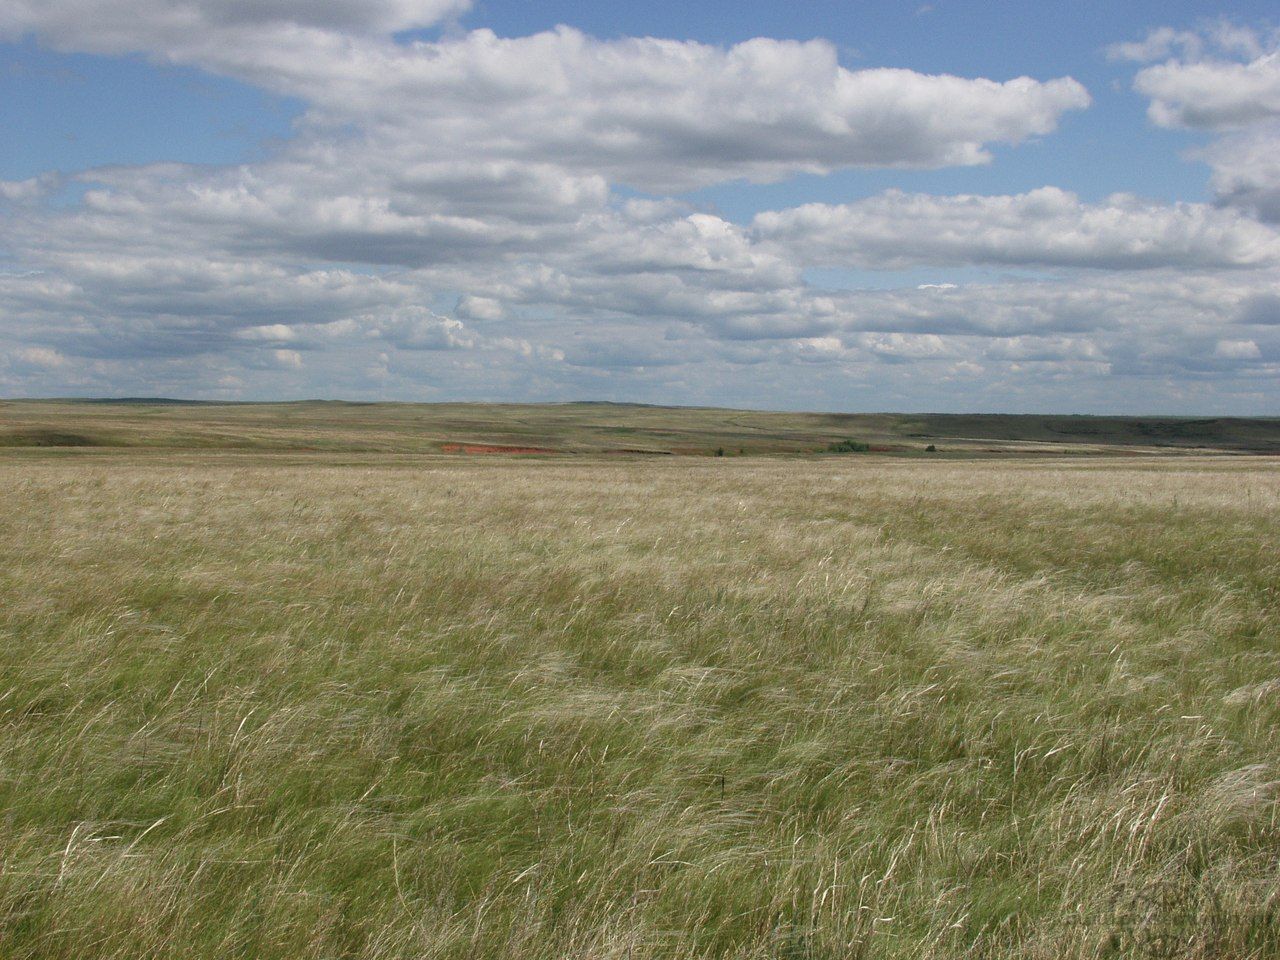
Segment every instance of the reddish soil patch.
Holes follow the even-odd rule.
[[[472,454],[544,454],[556,452],[549,448],[500,445],[490,444],[479,444],[445,443],[440,446],[441,452]]]

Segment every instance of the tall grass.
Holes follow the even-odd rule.
[[[341,466],[212,455],[141,461],[116,453],[74,461],[32,457],[0,462],[0,949],[4,958],[617,958],[1272,957],[1280,940],[1280,738],[1280,472],[1261,460],[1049,464],[710,460],[612,463],[354,459]]]

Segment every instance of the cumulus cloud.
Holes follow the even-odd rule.
[[[894,332],[887,333],[861,334],[855,339],[859,346],[877,356],[896,362],[942,356],[948,352],[948,347],[943,338],[935,334],[907,334]]]
[[[503,319],[505,312],[501,302],[492,298],[468,295],[459,298],[455,311],[462,318],[485,321],[497,321]]]
[[[1262,31],[1220,21],[1197,31],[1176,31],[1166,27],[1152,32],[1145,40],[1112,48],[1115,55],[1143,61],[1163,60],[1140,69],[1134,81],[1135,89],[1150,99],[1149,116],[1156,125],[1216,132],[1220,138],[1193,155],[1209,164],[1213,171],[1211,183],[1220,202],[1272,223],[1280,222],[1280,115],[1280,31]]]
[[[988,144],[1013,144],[1053,131],[1064,113],[1088,106],[1088,93],[1073,78],[993,80],[918,73],[900,69],[846,70],[829,42],[753,39],[725,49],[700,43],[649,38],[596,39],[568,27],[520,38],[501,38],[485,28],[442,40],[401,43],[377,34],[432,21],[457,9],[452,2],[407,3],[396,0],[316,4],[287,0],[262,5],[214,0],[179,5],[143,0],[55,0],[38,4],[25,2],[0,9],[0,35],[34,34],[64,48],[116,53],[133,51],[230,75],[308,101],[307,126],[330,134],[358,125],[371,155],[389,151],[425,161],[427,180],[474,160],[544,163],[653,190],[681,190],[737,178],[768,181],[801,171],[820,172],[855,166],[941,166],[989,161]]]
[[[19,241],[39,239],[45,270],[0,276],[0,295],[11,336],[66,356],[126,368],[133,358],[151,357],[146,376],[201,357],[202,371],[278,371],[319,378],[320,391],[361,388],[354,370],[384,370],[377,382],[409,382],[428,365],[435,384],[450,370],[458,389],[527,368],[520,380],[502,380],[510,389],[591,390],[596,370],[656,388],[663,376],[683,390],[709,388],[712,380],[685,372],[692,367],[776,366],[947,365],[949,377],[1016,363],[1021,371],[1048,364],[1062,377],[1092,375],[1103,367],[1145,377],[1185,365],[1197,356],[1238,365],[1241,359],[1214,355],[1218,340],[1265,342],[1246,328],[1272,322],[1266,308],[1279,276],[1246,242],[1232,239],[1238,213],[1138,205],[1135,223],[1114,212],[1089,240],[1105,253],[1089,255],[1087,243],[1046,239],[1079,230],[1097,211],[1053,190],[1042,205],[1019,198],[958,198],[893,197],[872,198],[870,225],[854,223],[856,236],[876,238],[876,217],[894,219],[894,203],[919,204],[923,219],[888,247],[858,240],[867,263],[968,263],[945,235],[944,223],[967,224],[983,257],[1010,263],[1020,230],[1029,251],[1015,262],[1058,263],[1069,272],[1052,280],[915,284],[889,289],[823,289],[804,279],[803,267],[860,248],[809,225],[789,236],[795,224],[782,210],[772,233],[672,204],[609,204],[584,211],[569,231],[551,220],[533,228],[539,241],[524,247],[477,247],[468,258],[436,258],[424,266],[370,267],[369,272],[310,264],[289,238],[260,227],[252,233],[259,247],[210,220],[191,228],[174,207],[108,203],[21,220]],[[441,291],[458,291],[451,316],[430,305]],[[1137,252],[1128,239],[1147,229],[1155,252]],[[376,248],[376,223],[351,240]]]
[[[1227,23],[1217,23],[1199,32],[1173,30],[1167,27],[1152,31],[1145,40],[1111,47],[1113,56],[1142,61],[1169,59],[1141,68],[1133,82],[1136,90],[1150,99],[1149,117],[1160,126],[1216,130],[1230,129],[1280,117],[1280,54],[1276,53],[1280,33],[1267,34]]]
[[[253,342],[286,343],[297,339],[298,333],[295,327],[283,324],[270,324],[250,327],[236,331],[236,336],[241,339]]]
[[[894,405],[885,377],[926,369],[930,389],[985,390],[983,377],[1012,389],[1102,376],[1267,376],[1276,352],[1276,233],[1250,216],[1268,216],[1266,145],[1216,166],[1223,205],[1159,204],[1120,194],[1092,204],[1054,187],[1011,196],[930,196],[892,191],[854,202],[771,211],[742,224],[673,195],[703,185],[864,166],[922,167],[986,163],[994,147],[1051,133],[1067,112],[1088,105],[1088,93],[1071,78],[993,80],[841,66],[832,44],[759,39],[727,48],[661,39],[598,40],[568,28],[512,39],[482,29],[423,41],[392,35],[456,15],[464,5],[443,0],[333,3],[123,0],[20,2],[0,7],[0,29],[67,49],[140,53],[237,77],[306,102],[293,138],[256,163],[217,167],[157,163],[73,174],[74,202],[51,177],[0,185],[6,256],[0,283],[0,392],[122,392],[225,396],[280,388],[339,395],[561,397],[621,394],[639,399],[826,405],[864,383],[871,404]],[[938,277],[889,279],[868,290],[818,283],[812,267],[895,270],[928,266]],[[1055,276],[973,282],[968,267],[1052,268]],[[1197,42],[1196,64],[1229,48],[1247,64],[1267,54],[1231,39]],[[1143,56],[1191,58],[1189,38],[1154,39]]]
[[[1135,82],[1136,89],[1151,99],[1148,116],[1159,126],[1218,130],[1235,128],[1280,116],[1280,57],[1274,52],[1245,63],[1215,62],[1188,63],[1174,61],[1142,69]]]
[[[69,363],[69,359],[57,351],[47,347],[32,346],[13,350],[10,356],[11,361],[27,365],[44,370],[56,369],[66,367]]]
[[[1280,224],[1280,123],[1261,124],[1252,130],[1225,137],[1197,153],[1213,170],[1211,184],[1220,202],[1243,211],[1263,221]]]
[[[49,258],[46,270],[0,275],[0,310],[8,337],[34,338],[69,355],[98,358],[203,355],[244,345],[277,345],[294,337],[289,331],[339,321],[363,310],[408,301],[418,290],[403,280],[364,275],[345,270],[303,270],[284,266],[176,253],[164,258],[128,249],[127,244],[113,256],[99,250],[61,251]]]
[[[302,355],[297,351],[289,349],[274,349],[272,353],[273,358],[280,367],[291,369],[301,369],[303,365]]]
[[[757,39],[723,49],[693,42],[651,39],[597,40],[564,26],[552,32],[508,40],[481,29],[456,40],[395,50],[376,83],[334,90],[317,101],[316,118],[360,116],[381,136],[385,116],[401,136],[406,116],[422,142],[464,143],[486,155],[545,161],[606,174],[610,179],[657,191],[685,189],[729,179],[773,180],[798,171],[821,172],[852,166],[938,166],[988,161],[987,143],[1014,143],[1053,131],[1063,113],[1088,105],[1088,93],[1069,77],[1041,82],[1024,77],[1002,82],[884,69],[851,71],[841,66],[830,43]]]
[[[582,187],[582,179],[535,169],[513,180],[500,165],[477,164],[437,180],[432,188],[404,184],[403,174],[387,156],[338,149],[315,159],[290,155],[249,167],[207,169],[169,164],[97,171],[90,174],[82,206],[63,221],[79,220],[78,249],[123,232],[163,250],[194,237],[242,253],[287,254],[331,262],[411,266],[470,257],[477,248],[489,251],[526,248],[546,240],[550,230],[568,231],[584,210],[605,203],[604,187]],[[495,194],[482,203],[474,197],[489,186]]]
[[[1235,211],[1218,210],[1203,204],[1157,204],[1127,195],[1114,195],[1101,204],[1084,204],[1072,193],[1049,187],[1014,196],[930,196],[890,191],[870,199],[843,205],[814,204],[756,215],[752,225],[757,235],[809,264],[829,266],[902,267],[918,264],[989,264],[1126,269],[1178,266],[1198,268],[1268,265],[1280,262],[1280,234]]]
[[[411,350],[444,350],[465,349],[475,345],[476,339],[461,320],[436,314],[428,308],[413,305],[382,313],[358,318],[367,328],[371,336],[387,340],[400,349]]]
[[[55,190],[62,182],[62,177],[56,173],[51,172],[18,181],[0,180],[0,200],[16,203],[29,203],[43,199]]]
[[[1268,42],[1274,43],[1277,31],[1265,34],[1253,28],[1225,20],[1204,22],[1198,30],[1178,30],[1168,26],[1152,29],[1140,40],[1112,44],[1107,51],[1112,59],[1147,63],[1172,57],[1187,61],[1199,61],[1214,54],[1254,59],[1265,53]]]
[[[1219,340],[1216,345],[1214,351],[1214,357],[1231,360],[1255,360],[1261,358],[1261,352],[1256,342],[1252,340]]]
[[[1078,361],[1095,362],[1103,360],[1105,355],[1092,337],[1040,336],[1025,335],[990,339],[982,351],[990,359],[1019,362],[1054,362]]]

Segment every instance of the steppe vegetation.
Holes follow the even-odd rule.
[[[497,452],[545,452],[561,455],[714,455],[806,454],[826,451],[833,443],[867,443],[882,452],[922,452],[930,443],[949,453],[1068,453],[1199,452],[1280,453],[1280,418],[999,415],[797,413],[605,403],[525,404],[312,402],[240,404],[142,400],[104,401],[0,401],[0,448],[111,448],[414,453],[475,452],[490,446]]]
[[[1280,471],[1270,458],[709,458],[570,458],[27,450],[0,455],[0,957],[17,958],[639,958],[1274,957],[1280,940]]]

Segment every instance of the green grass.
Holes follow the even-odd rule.
[[[920,457],[542,459],[102,451],[90,457],[11,451],[0,463],[0,957],[15,958],[844,958],[1275,957],[1280,939],[1280,606],[1280,472],[1265,458],[953,460]]]

